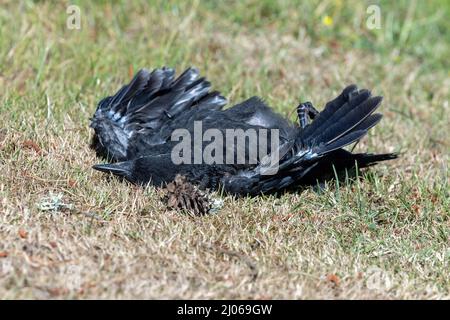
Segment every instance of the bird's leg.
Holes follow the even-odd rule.
[[[314,119],[319,113],[312,104],[311,102],[305,102],[300,104],[297,108],[297,112],[299,120],[300,128],[304,128],[308,125],[309,121]]]

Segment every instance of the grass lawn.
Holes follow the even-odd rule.
[[[259,299],[297,298],[387,298],[391,299],[450,298],[449,128],[450,52],[450,6],[448,1],[270,1],[266,0],[230,1],[48,1],[3,0],[0,13],[0,299],[27,298],[230,298]],[[88,147],[92,132],[88,122],[100,99],[113,93],[141,67],[153,68],[165,65],[175,67],[179,73],[193,64],[234,104],[257,94],[275,109],[294,120],[293,110],[300,101],[310,100],[320,108],[351,82],[385,97],[380,109],[385,119],[355,148],[364,152],[401,152],[400,159],[383,163],[363,172],[362,178],[328,183],[323,190],[308,188],[276,196],[236,199],[227,196],[219,213],[204,217],[192,217],[167,209],[160,199],[162,191],[151,187],[145,189],[112,179],[91,169],[92,164],[101,162]],[[367,7],[373,3],[381,9],[381,29],[367,28]],[[72,14],[70,3],[78,6],[81,19],[80,29],[70,29],[66,23]]]

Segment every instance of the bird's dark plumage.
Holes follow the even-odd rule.
[[[312,183],[334,171],[354,167],[356,162],[359,168],[369,166],[377,162],[396,158],[396,154],[354,154],[342,148],[359,140],[375,125],[380,121],[382,116],[374,113],[383,98],[374,96],[366,89],[359,90],[354,84],[346,87],[338,97],[326,104],[324,110],[319,113],[309,103],[298,106],[308,109],[310,113],[299,111],[299,115],[310,114],[317,115],[309,125],[303,117],[300,122],[303,127],[294,124],[277,114],[256,96],[228,109],[223,109],[227,100],[215,91],[211,92],[210,82],[199,76],[197,69],[189,68],[176,79],[172,68],[164,68],[151,71],[140,70],[131,82],[123,87],[113,96],[101,100],[90,125],[95,131],[92,145],[98,155],[108,159],[112,163],[95,165],[95,169],[121,176],[133,183],[163,185],[173,181],[177,174],[184,176],[191,182],[202,188],[216,189],[222,188],[228,193],[240,195],[254,195],[274,192],[301,184]],[[271,166],[258,154],[255,162],[216,164],[201,163],[197,164],[174,164],[170,154],[177,142],[170,139],[175,129],[186,129],[190,133],[194,132],[196,122],[201,122],[203,130],[214,129],[225,137],[228,129],[256,130],[267,129],[269,133],[267,137],[260,138],[267,142],[269,154],[280,153],[276,174],[265,174]],[[278,129],[278,148],[273,151],[271,129]],[[238,152],[236,146],[224,143],[223,152],[231,151]],[[244,152],[247,157],[252,151],[246,144]],[[200,146],[204,151],[209,142],[201,141]]]
[[[203,78],[199,78],[198,70],[192,68],[188,69],[175,80],[175,70],[169,68],[160,68],[150,72],[144,69],[140,70],[129,84],[122,87],[114,96],[105,98],[99,103],[90,126],[95,130],[92,146],[99,156],[107,158],[113,161],[133,159],[146,154],[148,150],[155,146],[162,145],[170,138],[171,131],[169,123],[175,123],[181,116],[182,120],[189,110],[195,106],[199,108],[212,110],[220,108],[226,104],[226,99],[217,92],[210,92],[210,83]]]

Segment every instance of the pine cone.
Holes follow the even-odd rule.
[[[188,182],[184,176],[177,175],[174,181],[168,184],[165,189],[166,191],[165,199],[169,208],[177,210],[185,211],[191,214],[196,215],[207,215],[211,207],[210,201],[207,196],[199,190],[195,186]]]

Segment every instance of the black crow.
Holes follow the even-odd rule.
[[[382,97],[371,95],[370,91],[351,85],[345,88],[338,97],[327,103],[323,111],[319,112],[308,102],[300,104],[297,108],[299,124],[292,123],[276,113],[258,97],[253,97],[228,109],[224,109],[227,101],[218,91],[211,91],[211,84],[193,68],[189,68],[176,79],[174,69],[164,67],[152,71],[140,70],[128,85],[123,86],[116,94],[100,101],[91,123],[95,132],[92,144],[98,155],[109,160],[109,164],[94,165],[94,169],[115,174],[133,183],[142,184],[164,185],[174,180],[177,175],[181,175],[200,188],[214,190],[221,189],[228,193],[236,195],[254,195],[271,193],[299,185],[313,183],[334,172],[355,167],[361,168],[369,166],[377,162],[397,158],[395,153],[382,154],[352,153],[342,148],[358,141],[375,125],[381,120],[381,114],[373,113],[381,103]],[[178,139],[174,139],[174,134],[177,130],[191,137],[182,152],[178,151],[182,135],[177,135]],[[195,158],[199,153],[203,158],[205,151],[210,150],[214,161]],[[213,132],[207,139],[202,135],[194,137],[199,125],[202,133]],[[251,132],[257,134],[257,145],[250,145]],[[221,161],[216,156],[225,154],[227,161]],[[183,161],[174,161],[174,154],[181,157]],[[265,153],[257,151],[261,145],[265,146]],[[244,139],[244,145],[236,143],[240,139]],[[212,143],[220,143],[211,148]],[[236,135],[228,136],[231,131]]]

